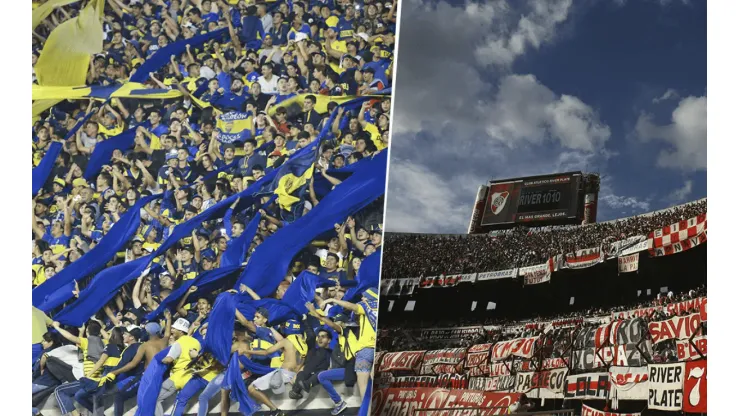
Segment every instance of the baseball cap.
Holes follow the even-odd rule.
[[[145,325],[145,331],[150,335],[160,335],[161,331],[161,327],[159,324],[154,322],[150,322]]]
[[[86,180],[82,178],[77,178],[72,181],[73,187],[78,187],[82,186],[83,187],[88,187],[88,184]]]

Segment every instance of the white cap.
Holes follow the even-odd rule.
[[[366,33],[362,32],[360,32],[356,34],[356,35],[361,38],[366,42],[370,41],[369,40],[369,36]]]
[[[172,326],[173,329],[177,329],[185,333],[189,332],[190,322],[184,318],[179,318]]]
[[[295,42],[297,42],[308,39],[308,35],[302,32],[297,32],[294,38]]]

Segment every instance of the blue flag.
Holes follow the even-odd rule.
[[[210,40],[229,33],[227,28],[222,28],[208,33],[195,36],[190,39],[184,39],[171,43],[157,51],[142,64],[134,73],[129,80],[133,82],[143,83],[149,80],[149,73],[156,72],[170,62],[170,57],[174,55],[178,56],[185,52],[188,44],[193,48],[202,45]]]
[[[111,158],[115,150],[119,150],[123,151],[133,147],[136,133],[136,129],[132,128],[101,142],[97,143],[91,155],[83,176],[85,179],[89,180],[99,173],[103,166],[111,162]]]
[[[39,190],[42,189],[53,169],[57,158],[62,150],[62,142],[53,142],[50,146],[48,151],[45,154],[39,165],[32,170],[32,196],[36,196]]]
[[[169,354],[170,347],[168,347],[156,354],[145,370],[141,379],[137,394],[137,408],[135,416],[145,416],[154,415],[157,398],[161,389],[164,376],[169,367],[161,362]]]
[[[366,163],[346,180],[340,184],[317,205],[304,216],[279,230],[263,243],[256,248],[251,260],[247,265],[237,284],[244,283],[261,296],[265,297],[272,294],[283,279],[293,257],[318,235],[333,228],[335,223],[342,223],[350,215],[358,211],[384,194],[387,160],[387,150],[384,150]]]
[[[147,204],[162,195],[153,195],[141,199],[124,214],[110,229],[103,239],[93,248],[79,259],[66,267],[52,278],[47,280],[32,291],[32,304],[47,313],[65,302],[71,298],[75,280],[79,280],[99,271],[115,256],[118,251],[128,243],[140,225],[140,211]]]
[[[221,258],[221,267],[233,265],[241,265],[245,259],[250,245],[255,236],[261,219],[261,213],[256,213],[240,236],[230,242]]]
[[[379,285],[380,275],[380,262],[382,254],[382,250],[378,250],[362,261],[356,280],[358,282],[357,286],[352,288],[346,292],[343,300],[350,302],[355,302],[359,300],[365,290],[372,288],[377,289]]]

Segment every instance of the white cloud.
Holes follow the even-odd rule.
[[[609,208],[623,214],[629,215],[647,212],[650,210],[650,199],[644,199],[636,196],[618,195],[613,188],[612,183],[612,177],[608,175],[602,175],[600,184],[599,203],[604,204]]]
[[[483,179],[468,178],[460,182],[446,178],[423,166],[403,160],[394,160],[391,166],[388,189],[388,193],[393,201],[392,215],[386,215],[386,228],[395,232],[465,232],[472,210],[474,193],[469,201],[456,196],[456,191],[461,190],[460,186],[476,188]]]
[[[687,197],[689,197],[693,189],[693,180],[686,180],[681,188],[675,190],[669,194],[668,199],[671,203],[681,203],[686,201]]]
[[[681,100],[676,108],[672,113],[671,123],[666,125],[659,125],[654,122],[654,115],[647,113],[641,114],[636,124],[635,131],[638,138],[645,141],[652,140],[660,140],[669,146],[661,150],[657,159],[657,165],[661,167],[675,169],[689,172],[694,171],[706,170],[707,164],[707,96],[697,97],[691,96]]]
[[[527,3],[530,9],[529,13],[522,15],[517,22],[514,30],[509,30],[506,19],[499,19],[495,29],[486,36],[486,41],[475,49],[475,55],[479,63],[483,65],[510,66],[517,57],[522,55],[530,48],[538,49],[543,43],[553,40],[557,25],[563,22],[567,19],[573,0],[554,0],[542,1],[532,0]],[[499,10],[499,13],[505,16],[505,10]]]
[[[680,97],[676,90],[672,89],[668,89],[661,97],[657,97],[652,100],[652,102],[657,104],[658,103],[662,101],[674,98],[678,98]]]
[[[576,97],[567,95],[558,96],[548,88],[542,84],[532,75],[508,75],[501,80],[498,92],[491,106],[487,131],[493,139],[503,142],[512,148],[522,142],[530,144],[542,144],[550,139],[566,149],[594,152],[603,147],[610,136],[610,129],[600,121],[596,111]]]

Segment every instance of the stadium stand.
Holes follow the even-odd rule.
[[[397,2],[193,0],[49,0],[33,2],[33,227],[32,291],[34,309],[33,370],[33,414],[161,414],[252,413],[265,409],[276,415],[298,407],[323,414],[357,414],[373,368],[379,270]]]

